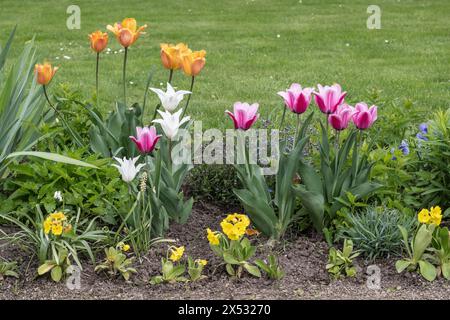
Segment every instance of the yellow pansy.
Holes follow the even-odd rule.
[[[197,262],[199,265],[204,266],[207,264],[207,260],[203,259],[198,259]]]
[[[50,219],[47,218],[44,222],[43,227],[44,225],[44,232],[45,234],[49,234],[50,230],[51,230],[52,224],[50,220]]]
[[[219,245],[220,241],[219,234],[218,236],[217,232],[213,232],[210,228],[207,228],[207,238],[210,244],[213,245]]]
[[[442,211],[440,207],[438,206],[434,206],[436,207],[431,207],[430,212],[430,222],[438,226],[440,225],[442,218]]]
[[[55,212],[50,215],[50,218],[57,220],[65,220],[66,218],[63,212]]]
[[[125,253],[126,252],[130,250],[130,246],[127,244],[125,244],[122,249]]]
[[[171,254],[169,258],[171,260],[174,262],[179,261],[182,257],[184,253],[185,247],[183,246],[179,247],[172,247],[170,248],[171,252]]]
[[[52,233],[55,235],[61,235],[63,231],[63,228],[61,224],[53,224],[52,227]]]
[[[429,209],[423,209],[419,212],[418,217],[418,221],[421,223],[428,224],[430,220],[430,214],[428,210]]]
[[[250,225],[250,219],[246,215],[234,213],[235,214],[228,215],[220,224],[225,235],[231,240],[239,240],[246,232],[247,227]]]

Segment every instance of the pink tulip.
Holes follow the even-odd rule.
[[[149,127],[136,127],[137,137],[137,138],[133,136],[130,136],[130,138],[136,145],[139,151],[144,154],[149,153],[151,153],[154,149],[157,142],[161,136],[156,134],[156,128],[153,126]]]
[[[297,83],[293,83],[288,90],[277,92],[283,98],[286,105],[291,111],[297,114],[301,114],[305,112],[310,104],[311,98],[311,94],[313,90],[312,88],[306,88],[302,89],[301,85]]]
[[[331,86],[323,86],[319,84],[317,86],[320,92],[314,92],[315,101],[321,111],[326,114],[330,114],[334,113],[339,105],[343,103],[347,92],[342,92],[341,86],[339,84],[335,84]]]
[[[343,130],[347,128],[349,123],[352,118],[353,114],[355,111],[355,109],[347,104],[343,104],[338,106],[336,112],[330,115],[329,116],[328,120],[330,124],[334,129],[339,131]]]
[[[377,106],[373,105],[369,108],[368,107],[366,103],[360,102],[355,105],[355,112],[353,115],[353,121],[355,125],[358,129],[363,130],[371,127],[373,124],[377,119]]]
[[[236,102],[234,105],[234,111],[233,113],[227,110],[225,112],[230,116],[234,123],[235,129],[247,130],[256,122],[259,117],[257,113],[259,105],[258,103],[253,103],[251,106],[247,103]]]

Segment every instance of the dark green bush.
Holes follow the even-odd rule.
[[[190,195],[194,196],[195,200],[206,200],[221,204],[226,204],[231,206],[235,206],[239,205],[238,199],[236,197],[233,192],[233,188],[239,188],[240,184],[233,166],[231,165],[209,165],[203,164],[194,167],[188,175],[185,185],[187,190]]]

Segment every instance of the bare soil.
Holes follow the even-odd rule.
[[[94,266],[86,261],[81,275],[81,290],[70,290],[66,287],[65,282],[55,283],[45,277],[36,277],[37,262],[15,246],[0,247],[0,257],[19,261],[21,275],[19,279],[7,278],[0,283],[0,299],[160,299],[318,299],[448,299],[450,295],[449,283],[441,279],[430,283],[415,274],[407,273],[398,275],[394,267],[395,258],[388,261],[376,261],[381,270],[381,289],[368,289],[366,269],[368,264],[361,259],[357,261],[358,275],[354,278],[347,278],[339,280],[331,280],[325,268],[328,250],[326,243],[314,233],[293,236],[274,248],[287,275],[280,281],[272,281],[265,278],[260,279],[245,275],[240,279],[232,279],[227,275],[221,262],[210,250],[205,231],[206,228],[219,229],[219,223],[226,213],[221,209],[211,204],[197,203],[187,224],[183,225],[172,225],[167,237],[177,240],[178,245],[186,246],[186,253],[195,258],[207,259],[209,262],[204,271],[208,278],[197,282],[154,285],[149,285],[149,279],[160,272],[160,260],[167,248],[167,244],[157,244],[140,262],[136,261],[135,266],[139,273],[126,282],[121,278],[111,279],[104,274],[93,273]],[[261,235],[252,239],[258,246],[258,256],[264,258],[270,250],[266,240]]]

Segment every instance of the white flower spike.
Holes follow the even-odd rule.
[[[136,166],[136,163],[139,158],[139,155],[138,157],[132,159],[132,158],[128,159],[125,157],[122,159],[115,157],[114,158],[119,164],[120,165],[114,164],[113,164],[118,170],[120,173],[124,182],[129,183],[134,180],[136,176],[145,164],[140,164]]]
[[[191,94],[191,93],[192,92],[183,90],[177,91],[176,92],[169,82],[168,84],[167,82],[167,88],[166,92],[160,89],[154,88],[150,88],[151,91],[155,92],[158,96],[164,109],[167,111],[171,112],[175,110],[183,99],[184,95]]]
[[[156,123],[160,124],[162,129],[169,140],[173,141],[175,136],[176,136],[181,125],[190,120],[190,116],[184,117],[180,122],[180,116],[182,112],[182,108],[172,115],[169,111],[164,112],[158,110],[159,114],[161,115],[162,119],[158,119],[151,121]]]

